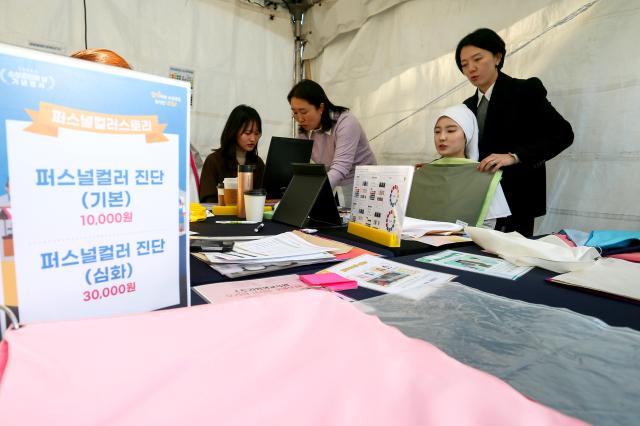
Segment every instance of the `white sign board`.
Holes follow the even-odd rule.
[[[21,323],[125,314],[188,304],[188,256],[186,214],[189,125],[189,84],[108,66],[0,45],[0,188],[0,195],[8,197],[12,216],[12,252],[3,249],[2,258],[4,293],[14,295],[7,303],[18,312]],[[5,269],[15,271],[9,281]],[[158,98],[172,101],[158,103]]]

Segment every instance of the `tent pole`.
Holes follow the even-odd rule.
[[[303,70],[302,66],[303,54],[305,40],[303,40],[302,29],[303,21],[304,17],[304,13],[298,13],[294,18],[295,43],[294,48],[295,50],[294,55],[294,84],[299,82],[303,77]]]
[[[304,17],[304,13],[299,9],[292,12],[292,22],[294,26],[294,35],[295,39],[294,48],[294,58],[293,81],[294,85],[304,78],[303,61],[303,52],[306,41],[302,31]],[[292,117],[292,135],[294,138],[297,134],[297,126],[295,121]]]
[[[295,42],[294,49],[293,85],[297,83],[304,78],[306,78],[303,64],[304,58],[304,48],[307,41],[305,32],[303,32],[304,22],[304,13],[313,5],[320,2],[320,0],[282,0],[290,12],[293,26],[294,38]],[[294,138],[297,134],[297,125],[292,117],[292,135]]]

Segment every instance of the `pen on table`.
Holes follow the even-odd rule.
[[[260,230],[264,227],[264,223],[260,223],[254,230],[255,233],[260,232]]]
[[[218,221],[215,223],[220,224],[254,224],[258,223],[256,221],[240,220],[231,220],[227,221]]]

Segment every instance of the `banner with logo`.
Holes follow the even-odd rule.
[[[189,134],[189,87],[187,83],[94,63],[0,44],[0,217],[3,302],[18,313],[21,323],[114,315],[188,305],[189,291],[186,207]]]

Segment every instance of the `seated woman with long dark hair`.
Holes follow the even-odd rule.
[[[254,182],[261,182],[264,171],[264,163],[257,153],[258,142],[262,134],[261,119],[257,111],[253,108],[246,105],[239,105],[233,109],[222,132],[220,140],[220,147],[207,157],[204,163],[200,178],[200,202],[211,203],[218,203],[217,192],[217,185],[226,178],[237,177],[238,165],[255,165]]]

